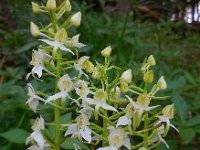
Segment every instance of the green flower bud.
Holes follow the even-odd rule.
[[[83,69],[86,69],[87,61],[88,61],[90,57],[86,56],[82,56],[84,57],[81,57],[78,61],[79,66]]]
[[[94,65],[91,63],[93,62],[87,61],[85,70],[87,71],[85,72],[92,73],[94,70]]]
[[[55,10],[57,8],[56,1],[57,0],[48,0],[47,3],[47,5],[46,5],[49,11],[50,10]]]
[[[112,51],[112,50],[111,46],[109,46],[107,47],[101,51],[101,55],[106,58],[110,56]]]
[[[32,7],[33,13],[39,13],[40,11],[40,6],[36,3],[32,2]]]
[[[81,12],[80,11],[78,12],[71,17],[70,22],[71,24],[77,27],[80,26],[81,20]]]
[[[170,104],[172,105],[168,105],[164,107],[162,111],[163,115],[170,118],[171,119],[175,118],[174,117],[174,113],[175,107],[174,109],[174,104]]]
[[[33,37],[36,37],[40,35],[40,31],[37,25],[32,22],[30,24],[30,30]]]
[[[153,56],[154,55],[150,55],[147,60],[147,63],[151,66],[155,66],[156,64],[156,62]]]
[[[128,88],[128,83],[124,81],[123,80],[120,84],[120,86],[121,92],[126,93],[128,91],[129,87]]]
[[[143,78],[144,82],[149,84],[153,82],[154,78],[154,73],[151,69],[150,71],[146,72]]]
[[[55,41],[57,41],[63,43],[67,40],[68,35],[65,29],[63,28],[62,28],[58,30],[54,37]]]
[[[159,90],[164,90],[168,87],[167,86],[166,82],[163,76],[161,76],[157,83],[157,86],[161,89]]]
[[[71,5],[69,0],[66,0],[66,2],[65,7],[67,12],[70,12],[71,10]]]

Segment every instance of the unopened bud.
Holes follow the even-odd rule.
[[[94,71],[94,65],[92,64],[93,63],[88,60],[86,64],[86,69],[85,67],[86,72],[91,73]]]
[[[146,72],[143,78],[144,82],[149,84],[153,82],[154,78],[154,73],[151,69],[150,71]]]
[[[49,10],[55,10],[57,6],[56,4],[56,0],[48,0],[47,3],[47,5],[46,5]]]
[[[67,40],[68,35],[65,29],[63,28],[62,28],[58,30],[54,37],[55,41],[57,41],[63,43]]]
[[[67,12],[70,12],[71,10],[71,5],[69,0],[66,0],[66,2],[65,7]]]
[[[79,57],[78,64],[81,68],[82,69],[86,69],[86,64],[89,59],[89,57],[88,56],[84,56],[80,58]]]
[[[36,3],[32,2],[32,7],[33,13],[39,13],[40,11],[40,6]]]
[[[112,51],[112,50],[111,46],[109,46],[107,47],[101,51],[101,55],[106,58],[110,56]]]
[[[161,90],[165,90],[167,88],[167,84],[163,76],[161,77],[160,78],[157,83],[157,85],[160,89]]]
[[[128,88],[128,83],[124,81],[123,80],[120,84],[120,86],[121,92],[125,93],[128,92],[129,86]]]
[[[164,107],[162,111],[163,115],[170,118],[171,119],[175,118],[174,117],[174,112],[175,108],[174,110],[174,104],[170,105],[168,105]]]
[[[146,95],[145,94],[143,95],[139,95],[137,99],[137,103],[142,106],[149,106],[150,102],[151,99]]]
[[[36,37],[40,35],[40,31],[37,25],[32,22],[30,24],[30,29],[32,36]]]
[[[154,55],[150,55],[148,58],[147,63],[151,66],[155,66],[156,64],[156,62],[153,56]]]
[[[81,20],[81,12],[80,11],[78,12],[71,17],[70,22],[71,24],[77,27],[80,26]]]
[[[121,78],[121,81],[123,81],[127,83],[130,83],[132,80],[132,73],[131,69],[129,69],[125,71],[122,73],[120,80]]]

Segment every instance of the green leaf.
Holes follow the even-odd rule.
[[[185,71],[184,74],[185,72],[185,76],[189,83],[192,84],[196,84],[196,82],[194,78],[191,73]]]
[[[30,133],[29,133],[26,131],[22,129],[13,129],[11,130],[10,130],[0,134],[0,136],[6,139],[11,142],[20,144],[21,143],[25,143],[26,138],[28,137]]]
[[[81,149],[82,150],[88,150],[88,147],[84,144],[78,140],[76,139],[66,139],[61,145],[62,148],[66,150],[74,150],[74,148],[73,144],[77,144]]]
[[[65,124],[69,122],[70,120],[71,122],[72,115],[71,111],[70,113],[66,113],[66,114],[61,116],[60,118],[60,122],[61,124]]]
[[[195,116],[191,118],[184,123],[184,126],[187,127],[195,126],[200,125],[200,116]]]
[[[177,115],[179,115],[179,116],[181,119],[183,123],[186,119],[187,120],[188,113],[187,115],[188,111],[188,106],[184,99],[180,96],[180,95],[176,94],[174,95],[172,100],[175,105],[175,107]]]
[[[179,128],[180,134],[181,137],[186,144],[188,144],[195,136],[195,130],[191,128]]]

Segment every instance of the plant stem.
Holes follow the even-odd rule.
[[[103,138],[106,139],[107,139],[108,134],[107,131],[107,121],[104,117],[103,119]],[[107,117],[107,110],[104,110],[104,111],[103,115]],[[102,146],[106,146],[107,142],[105,141],[103,141]]]
[[[149,123],[148,116],[148,112],[145,112],[144,119],[144,128],[147,129],[149,128]],[[146,148],[148,147],[148,129],[144,134],[143,146]]]

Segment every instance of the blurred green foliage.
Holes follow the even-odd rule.
[[[72,3],[76,10],[82,9],[83,17],[82,24],[78,31],[73,31],[81,33],[81,41],[88,45],[80,50],[81,55],[88,55],[98,60],[100,59],[100,51],[109,44],[113,47],[112,62],[123,68],[130,67],[134,70],[134,78],[141,78],[137,72],[138,68],[134,67],[146,56],[153,54],[156,59],[160,69],[155,71],[160,75],[164,75],[167,81],[169,87],[165,94],[174,96],[171,100],[175,104],[176,110],[176,117],[173,123],[179,128],[180,134],[176,133],[172,129],[167,141],[172,150],[181,149],[187,150],[194,149],[198,149],[200,144],[199,138],[200,132],[200,59],[200,53],[198,41],[200,34],[186,29],[186,23],[180,21],[176,22],[169,21],[151,22],[139,18],[133,19],[135,14],[132,10],[122,14],[117,12],[113,14],[107,14],[100,9],[96,11],[93,7],[94,2],[90,1],[81,2],[77,1],[73,1]],[[0,149],[4,150],[15,149],[25,149],[24,140],[30,131],[30,118],[34,119],[36,115],[31,112],[25,104],[27,96],[25,75],[31,70],[29,63],[31,59],[31,50],[39,43],[29,34],[29,21],[34,20],[36,16],[32,15],[30,1],[24,0],[10,0],[8,4],[8,8],[10,12],[13,27],[9,28],[5,20],[0,25],[0,116]],[[73,114],[65,114],[62,118],[65,123],[70,120]],[[63,147],[70,147],[71,143],[67,140],[63,143]],[[35,83],[35,87],[48,89],[52,87],[50,83],[47,87],[41,87]],[[2,5],[0,5],[0,17],[4,14]],[[163,144],[156,150],[162,150],[166,149]],[[44,106],[40,106],[41,111],[49,110]],[[48,119],[51,120],[51,115],[45,114]],[[101,0],[100,5],[104,7],[105,3]],[[38,15],[44,21],[49,18],[44,18]],[[172,102],[164,101],[161,103],[170,103]],[[52,137],[54,136],[52,131]]]

